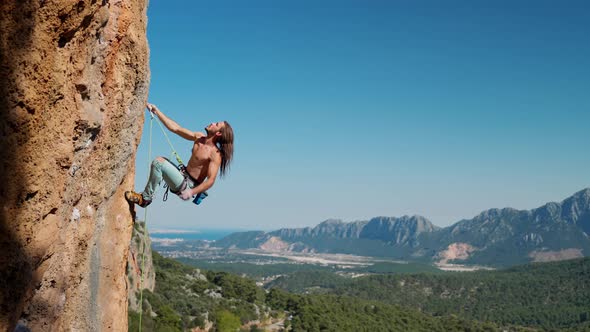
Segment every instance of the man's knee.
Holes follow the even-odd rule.
[[[166,159],[163,157],[160,156],[156,158],[152,161],[152,166],[161,166],[164,161],[165,163]]]

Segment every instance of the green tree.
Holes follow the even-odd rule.
[[[226,310],[221,310],[223,311],[218,312],[216,316],[216,328],[218,332],[234,332],[240,329],[241,323],[239,317]]]
[[[182,331],[182,325],[180,316],[176,313],[173,309],[166,305],[159,308],[158,315],[155,320],[156,320],[156,330],[160,332],[165,332]]]

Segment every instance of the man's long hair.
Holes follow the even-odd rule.
[[[222,134],[217,140],[222,157],[222,161],[220,167],[220,177],[224,177],[226,175],[233,157],[234,147],[234,136],[233,129],[230,124],[226,121],[224,121],[225,126],[220,129],[220,131]]]

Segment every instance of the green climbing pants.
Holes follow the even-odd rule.
[[[145,188],[142,194],[143,198],[147,200],[152,200],[156,190],[163,179],[172,191],[178,191],[180,188],[184,180],[184,176],[172,162],[163,157],[158,157],[152,161],[151,165],[149,178]],[[193,186],[192,181],[188,180],[188,185],[192,188]]]

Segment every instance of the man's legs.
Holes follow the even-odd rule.
[[[174,164],[173,164],[163,157],[158,157],[152,161],[151,165],[149,178],[143,193],[137,193],[133,191],[129,191],[125,192],[125,198],[131,203],[139,204],[141,207],[145,207],[150,204],[157,188],[163,179],[173,191],[177,191],[182,184],[184,177]]]
[[[176,191],[182,184],[184,177],[180,171],[170,162],[163,157],[158,157],[152,161],[149,178],[142,195],[145,200],[151,201],[157,188],[163,179],[168,185],[172,191]]]

